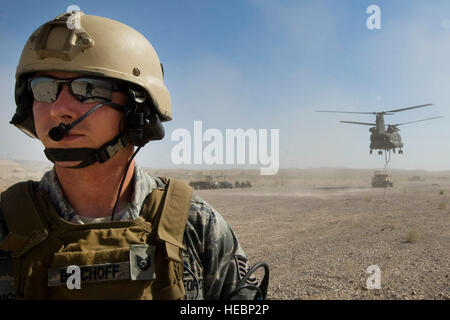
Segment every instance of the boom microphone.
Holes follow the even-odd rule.
[[[60,126],[54,127],[48,133],[50,138],[55,141],[59,141],[63,139],[65,135],[68,135],[70,131],[73,127],[73,125],[71,124],[65,125],[67,124],[61,123],[58,125]]]
[[[100,103],[96,105],[89,110],[78,119],[73,122],[69,124],[61,123],[56,127],[54,127],[50,129],[48,134],[51,139],[55,141],[59,141],[63,139],[64,137],[65,136],[69,134],[71,130],[89,115],[96,110],[101,107],[105,105],[108,105],[113,107],[119,110],[120,111],[125,112],[123,106],[110,102],[103,102],[105,103]]]

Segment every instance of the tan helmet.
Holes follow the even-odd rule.
[[[62,14],[38,28],[30,37],[24,47],[16,72],[16,82],[15,95],[17,107],[16,112],[11,122],[29,135],[36,137],[32,109],[33,98],[28,90],[28,78],[37,72],[50,71],[58,71],[73,72],[111,78],[125,81],[130,85],[144,90],[150,103],[162,121],[168,121],[172,119],[171,103],[170,94],[163,81],[163,70],[156,52],[148,40],[141,34],[132,28],[122,23],[110,19],[85,14],[79,12]],[[74,16],[78,19],[74,24],[70,21]]]

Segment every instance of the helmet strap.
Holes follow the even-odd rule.
[[[46,156],[51,162],[63,161],[82,161],[81,163],[75,166],[67,167],[76,169],[86,167],[97,162],[101,163],[105,162],[114,156],[119,151],[127,146],[127,142],[123,134],[120,134],[97,149],[89,148],[46,148],[44,152]]]

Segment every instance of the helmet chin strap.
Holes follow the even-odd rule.
[[[110,159],[119,151],[127,146],[128,142],[124,134],[125,133],[120,133],[111,140],[107,142],[97,149],[91,148],[46,148],[44,152],[46,156],[51,162],[78,161],[83,161],[77,165],[68,167],[66,167],[75,169],[84,168],[97,162],[102,163]],[[60,125],[51,129],[49,132],[49,136],[52,140],[59,141],[66,135],[76,126],[95,111],[104,106],[110,106],[122,112],[126,113],[131,105],[129,100],[127,107],[108,101],[103,102],[96,105],[89,110],[79,118],[73,122],[69,124],[60,123]]]
[[[125,136],[121,133],[97,149],[91,148],[46,148],[44,152],[47,158],[54,163],[60,161],[62,162],[67,161],[83,161],[79,164],[74,166],[66,167],[77,169],[86,167],[97,162],[102,163],[110,159],[119,151],[128,145]]]

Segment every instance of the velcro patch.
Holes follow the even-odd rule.
[[[130,264],[127,260],[126,262],[111,263],[79,266],[80,270],[80,277],[81,283],[93,282],[97,282],[119,280],[123,280],[130,279]],[[66,285],[67,280],[72,274],[67,272],[67,267],[62,267],[58,268],[52,268],[48,270],[48,286],[53,286]]]
[[[137,244],[135,245],[130,245],[130,272],[131,280],[151,280],[156,278],[155,269],[155,254],[156,246],[151,246],[143,244]]]

